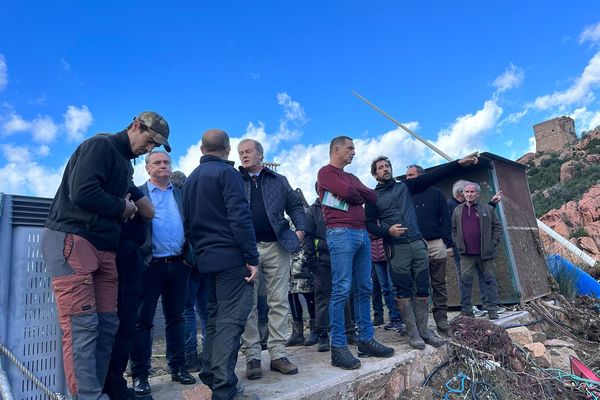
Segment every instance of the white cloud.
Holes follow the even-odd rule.
[[[478,150],[483,144],[483,135],[488,132],[495,126],[503,111],[501,107],[493,100],[487,100],[484,104],[482,109],[478,110],[475,114],[468,114],[458,117],[453,124],[439,133],[434,145],[454,159]],[[438,161],[441,161],[441,157],[437,157]]]
[[[527,150],[526,149],[526,153],[535,153],[536,151],[536,141],[534,136],[528,138],[528,144],[529,146]]]
[[[9,117],[2,125],[2,132],[7,135],[19,132],[28,131],[31,127],[31,123],[27,121],[21,116],[14,112],[12,112]]]
[[[47,166],[40,165],[37,161],[32,160],[31,154],[28,148],[24,147],[7,145],[1,145],[0,150],[7,162],[4,166],[0,168],[0,174],[3,178],[0,182],[0,192],[40,196],[43,197],[53,197],[60,183],[66,163],[57,168],[51,168]]]
[[[600,111],[595,111],[589,110],[585,107],[581,107],[573,111],[569,116],[575,120],[576,126],[577,131],[581,132],[591,130],[599,126],[600,126]]]
[[[49,146],[45,145],[39,145],[36,150],[36,154],[41,157],[44,157],[50,154],[50,150]]]
[[[494,80],[493,85],[496,89],[498,93],[504,92],[504,91],[518,87],[523,83],[524,79],[524,70],[518,67],[511,63],[509,67],[499,76]]]
[[[70,63],[63,58],[62,59],[61,57],[60,62],[61,69],[68,72],[69,71],[71,71],[71,67]]]
[[[504,145],[508,147],[512,146],[514,142],[513,139],[510,139],[506,141],[505,140]]]
[[[536,98],[532,104],[527,107],[533,107],[539,110],[545,110],[553,107],[557,107],[559,111],[563,112],[567,106],[581,104],[586,104],[592,101],[595,97],[593,91],[600,83],[600,51],[593,56],[585,68],[583,72],[574,82],[570,87],[563,91],[557,91],[551,94]]]
[[[92,123],[93,119],[92,115],[87,106],[85,105],[79,108],[73,105],[69,105],[65,114],[63,114],[64,120],[64,124],[68,137],[69,141],[74,142],[81,141],[83,138],[85,133]]]
[[[579,37],[579,43],[582,44],[588,41],[594,43],[596,43],[600,41],[600,23],[597,23],[597,24],[589,26],[586,27]]]
[[[39,116],[31,122],[31,131],[33,138],[35,142],[44,143],[50,143],[55,139],[58,132],[59,128],[53,121],[51,117],[47,116]]]
[[[2,90],[7,86],[8,82],[8,69],[6,61],[4,55],[0,54],[0,90]]]

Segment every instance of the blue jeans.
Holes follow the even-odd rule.
[[[399,312],[396,306],[395,299],[395,291],[392,284],[388,269],[388,263],[385,261],[372,262],[373,269],[374,269],[378,280],[381,287],[381,291],[387,307],[388,309],[389,317],[391,321],[401,321],[401,317]]]
[[[183,316],[184,320],[184,351],[186,356],[192,356],[197,354],[197,325],[195,313],[197,311],[200,321],[203,345],[206,334],[206,328],[208,316],[208,296],[206,284],[206,277],[198,272],[197,268],[193,268],[189,280],[188,285],[186,302]]]
[[[331,332],[331,345],[335,347],[343,347],[347,346],[345,331],[344,310],[345,303],[353,287],[354,293],[354,301],[355,319],[358,326],[358,332],[359,340],[366,341],[373,339],[374,332],[370,314],[370,297],[372,292],[371,271],[371,260],[370,241],[366,229],[338,228],[327,229],[326,237],[330,252],[332,277],[332,292],[329,309]]]

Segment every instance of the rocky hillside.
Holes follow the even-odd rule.
[[[538,218],[595,258],[600,261],[600,127],[584,135],[581,139],[559,150],[551,152],[528,153],[516,161],[529,167],[527,172],[531,194]]]

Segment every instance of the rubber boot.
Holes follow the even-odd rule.
[[[286,347],[295,346],[300,346],[304,345],[303,326],[303,321],[293,321],[292,326],[293,329],[292,334],[288,340],[287,339]]]
[[[406,330],[409,337],[409,345],[416,349],[425,349],[425,343],[421,337],[418,330],[416,323],[415,314],[413,310],[412,302],[412,298],[396,298],[396,303],[399,311],[406,326]]]
[[[309,336],[305,339],[304,344],[304,346],[311,346],[317,344],[319,340],[319,336],[316,330],[316,326],[315,321],[316,320],[313,319],[309,320],[309,327],[310,331]]]
[[[434,347],[440,347],[446,344],[444,340],[436,336],[430,331],[428,327],[429,309],[429,297],[414,297],[414,313],[416,320],[418,331],[420,335],[424,342]]]

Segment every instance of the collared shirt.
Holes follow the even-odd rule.
[[[149,181],[147,183],[150,198],[155,208],[155,216],[152,220],[152,253],[153,257],[162,257],[180,255],[182,251],[185,240],[182,220],[173,192],[173,187],[170,183],[164,191]]]

